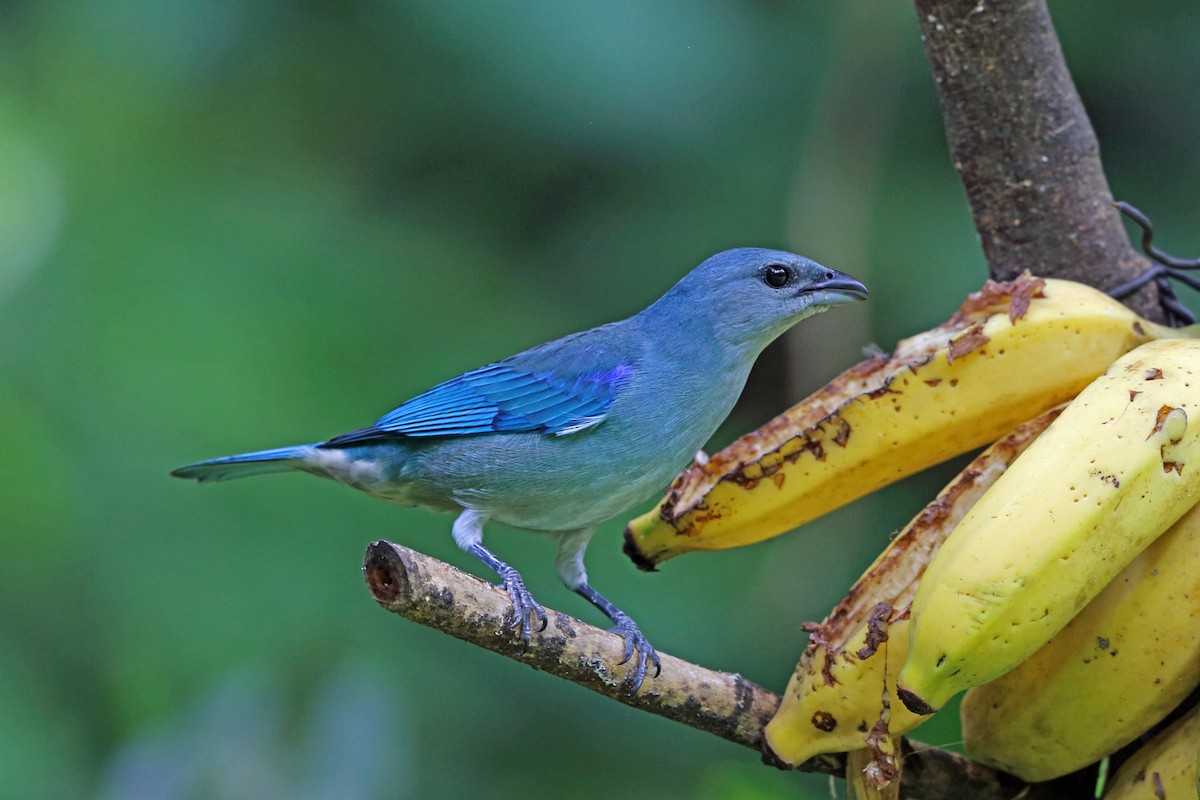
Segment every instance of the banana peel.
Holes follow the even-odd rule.
[[[964,742],[973,757],[1032,782],[1049,780],[1074,771],[1117,751],[1164,717],[1200,685],[1200,527],[1200,508],[1197,504],[1145,550],[1043,648],[1002,677],[967,692],[960,709]]]
[[[1123,356],[1080,394],[963,518],[928,566],[913,600],[908,659],[897,679],[899,698],[913,711],[932,714],[958,692],[987,683],[1013,669],[1047,643],[1149,545],[1200,500],[1200,340],[1152,341]]]
[[[1200,776],[1197,769],[1200,758],[1200,706],[1194,708],[1142,747],[1119,768],[1103,794],[1103,800],[1196,800],[1200,795]]]
[[[988,444],[1023,422],[1072,398],[1124,353],[1151,339],[1195,335],[1190,329],[1168,329],[1145,320],[1103,293],[1080,283],[1031,277],[1027,273],[1010,282],[987,282],[945,324],[900,342],[890,356],[877,356],[855,365],[802,402],[705,460],[691,465],[676,478],[658,507],[627,524],[624,550],[643,570],[688,551],[724,549],[754,543],[783,533],[895,481],[953,457]]]
[[[780,707],[764,731],[764,751],[770,763],[788,769],[822,753],[866,751],[865,761],[856,772],[872,766],[875,775],[886,774],[894,760],[874,743],[911,731],[927,718],[906,709],[897,698],[895,680],[908,655],[909,606],[925,568],[954,527],[1061,411],[1059,406],[1017,427],[969,463],[892,541],[821,624],[805,625],[810,639],[785,690]]]

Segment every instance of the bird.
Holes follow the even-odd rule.
[[[799,321],[836,305],[867,299],[867,288],[857,279],[794,253],[760,248],[736,248],[719,253],[702,262],[647,308],[625,319],[557,339],[444,381],[383,415],[373,424],[320,442],[216,458],[174,469],[172,476],[208,482],[295,470],[330,479],[390,503],[456,513],[451,532],[456,545],[495,572],[512,603],[511,625],[527,643],[536,619],[543,631],[548,619],[519,572],[482,543],[487,521],[556,537],[555,571],[564,585],[600,609],[624,641],[622,665],[638,655],[628,678],[634,693],[642,686],[649,664],[661,674],[661,659],[633,619],[590,585],[583,556],[596,527],[660,491],[693,459],[732,410],[762,349]]]

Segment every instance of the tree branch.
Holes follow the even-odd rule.
[[[383,540],[368,546],[363,563],[364,579],[375,601],[388,611],[573,682],[609,698],[673,720],[761,752],[763,729],[779,705],[779,696],[735,674],[710,670],[663,653],[661,675],[648,675],[640,692],[630,696],[626,682],[631,667],[618,665],[625,645],[621,637],[547,608],[548,627],[524,643],[507,624],[512,605],[504,590],[436,559]],[[905,764],[904,795],[926,798],[968,796],[981,800],[1010,800],[1025,787],[1019,780],[953,753],[906,740],[903,746]],[[845,754],[816,757],[800,766],[801,770],[841,776],[845,773]]]
[[[610,698],[708,732],[750,748],[760,747],[762,728],[778,708],[778,696],[737,675],[709,670],[662,653],[662,673],[656,678],[649,672],[638,695],[630,695],[625,680],[632,665],[617,666],[623,655],[624,638],[547,608],[548,626],[525,644],[508,624],[512,603],[503,589],[418,552],[387,542],[376,542],[368,547],[364,560],[364,578],[376,602],[389,611],[568,680]]]
[[[1068,70],[1044,0],[1008,0],[996,4],[971,0],[914,0],[926,55],[933,72],[953,163],[962,180],[993,279],[1009,280],[1027,268],[1037,275],[1065,278],[1107,289],[1134,277],[1150,266],[1130,245],[1103,171],[1096,137]],[[1148,287],[1124,302],[1146,318],[1162,319],[1154,287]]]

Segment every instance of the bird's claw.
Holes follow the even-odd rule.
[[[544,631],[548,624],[548,616],[544,609],[533,597],[518,574],[514,571],[503,575],[503,585],[509,595],[512,605],[512,620],[509,627],[513,629],[520,628],[522,641],[528,642],[532,632],[532,618],[536,617],[540,622],[539,632]]]
[[[610,630],[622,636],[625,643],[623,656],[619,664],[628,663],[637,650],[637,664],[630,676],[633,694],[639,690],[645,678],[648,663],[654,666],[654,677],[658,677],[661,673],[661,661],[659,655],[642,633],[631,617],[622,614]]]

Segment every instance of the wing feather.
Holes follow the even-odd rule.
[[[624,363],[605,369],[586,369],[547,370],[525,369],[508,362],[498,362],[464,374],[413,398],[380,418],[373,426],[328,440],[327,446],[342,446],[394,436],[437,437],[468,435],[493,432],[536,432],[559,435],[568,435],[591,427],[603,421],[616,396],[632,377],[633,367]]]

